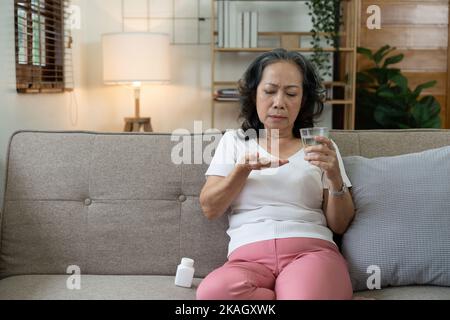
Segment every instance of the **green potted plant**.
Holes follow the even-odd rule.
[[[335,48],[337,51],[339,47],[339,30],[341,23],[341,0],[310,0],[306,2],[306,4],[309,10],[308,15],[311,15],[312,28],[310,31],[312,34],[312,39],[311,44],[313,47],[313,54],[310,59],[317,69],[322,77],[328,76],[332,76],[331,53],[323,51],[323,45]]]
[[[421,96],[422,90],[433,87],[437,81],[430,81],[419,85],[412,91],[408,86],[408,81],[399,68],[393,68],[388,66],[398,63],[403,60],[404,54],[390,54],[397,48],[386,45],[375,52],[369,49],[361,47],[358,48],[358,53],[363,55],[372,62],[369,68],[357,72],[356,101],[356,114],[355,129],[396,129],[419,128],[441,128],[440,111],[440,106],[437,100],[433,96],[429,95]]]

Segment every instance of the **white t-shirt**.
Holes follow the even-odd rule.
[[[252,170],[242,190],[232,203],[229,217],[229,226],[227,233],[231,239],[228,248],[228,255],[237,248],[243,245],[258,241],[280,238],[303,237],[320,238],[334,243],[332,231],[327,227],[326,219],[322,209],[323,197],[323,190],[328,188],[325,182],[326,178],[321,169],[304,160],[304,151],[302,149],[287,159],[289,163],[277,168],[269,168],[261,170]],[[273,157],[253,139],[246,141],[242,136],[242,129],[226,131],[219,143],[210,165],[205,175],[227,176],[246,152],[254,153],[258,151],[261,157]],[[333,142],[337,155],[342,177],[347,186],[352,186],[345,172],[343,163],[337,145]]]

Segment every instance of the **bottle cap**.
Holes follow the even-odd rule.
[[[194,261],[193,259],[188,258],[184,257],[183,259],[182,257],[181,263],[182,265],[190,267],[193,267]]]

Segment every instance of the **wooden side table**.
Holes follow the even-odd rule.
[[[140,84],[134,88],[135,98],[135,113],[134,117],[128,117],[124,118],[125,124],[124,128],[124,132],[140,132],[142,126],[144,132],[153,132],[151,124],[151,117],[140,117]]]
[[[128,117],[126,118],[125,119],[125,123],[124,132],[140,132],[142,126],[144,132],[153,132],[151,124],[151,118],[147,117],[142,118],[140,117]]]

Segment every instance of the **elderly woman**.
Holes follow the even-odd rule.
[[[283,49],[276,49],[259,56],[251,63],[240,82],[242,127],[238,130],[227,131],[220,141],[206,174],[207,180],[200,194],[201,208],[208,219],[219,218],[231,207],[227,233],[230,237],[227,262],[209,274],[201,283],[197,291],[197,299],[291,299],[352,299],[352,288],[347,264],[333,240],[333,233],[343,234],[351,222],[354,215],[354,206],[349,188],[351,184],[345,172],[337,144],[325,137],[316,137],[317,146],[302,146],[299,129],[313,126],[315,118],[322,114],[321,87],[320,81],[310,62],[297,52],[289,52]]]

